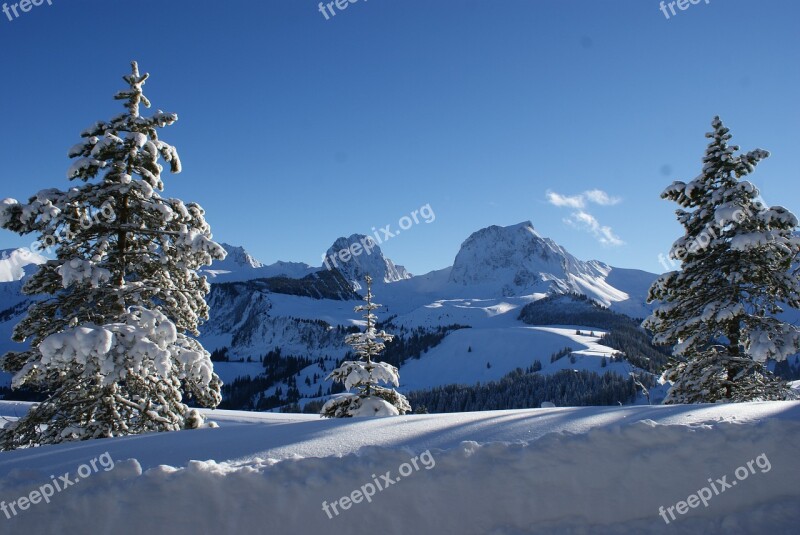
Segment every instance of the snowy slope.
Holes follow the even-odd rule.
[[[34,272],[28,266],[34,267],[47,261],[45,257],[26,248],[21,249],[8,249],[0,251],[0,283],[2,283],[21,280],[25,275]]]
[[[0,496],[8,504],[64,475],[81,482],[53,495],[49,504],[41,502],[0,521],[9,533],[144,533],[365,533],[364,526],[377,526],[386,534],[441,533],[509,535],[549,533],[635,534],[646,533],[795,533],[800,490],[796,478],[800,439],[800,402],[770,402],[729,405],[542,409],[332,421],[309,416],[215,411],[212,415],[220,428],[100,440],[0,453]],[[676,509],[675,504],[709,486],[709,480],[724,480],[728,487],[694,508]],[[0,413],[13,416],[25,410],[21,404],[0,403]],[[339,502],[341,496],[353,497],[358,503]],[[662,506],[670,525],[658,514]],[[337,515],[329,507],[337,502]]]
[[[631,369],[626,363],[608,363],[605,368],[601,368],[602,357],[611,357],[615,350],[597,343],[598,338],[605,333],[582,327],[585,336],[576,335],[576,327],[536,327],[520,326],[513,328],[484,328],[464,329],[453,332],[439,345],[431,349],[419,359],[406,362],[401,368],[401,389],[406,392],[443,385],[442,378],[446,377],[447,383],[469,385],[497,380],[517,368],[528,368],[536,360],[540,361],[543,367],[540,373],[553,373],[565,369],[575,369],[602,372],[614,372],[624,376]],[[550,355],[566,347],[571,347],[576,358],[573,364],[569,358],[562,358],[551,364]],[[591,331],[597,336],[587,336]]]

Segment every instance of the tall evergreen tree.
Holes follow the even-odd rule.
[[[759,190],[745,179],[769,153],[760,149],[737,155],[739,148],[728,144],[732,136],[717,116],[712,123],[713,131],[705,135],[711,140],[704,156],[702,174],[688,183],[676,181],[662,193],[661,197],[678,203],[677,217],[686,233],[672,245],[670,256],[682,262],[681,270],[663,274],[650,288],[648,301],[660,303],[643,325],[654,332],[654,343],[673,345],[673,357],[663,377],[674,383],[664,403],[684,403],[781,399],[790,395],[786,385],[767,371],[763,363],[769,358],[780,360],[800,351],[800,330],[775,318],[784,305],[800,309],[800,280],[791,268],[800,253],[800,238],[793,234],[799,222],[791,212],[780,206],[766,207],[759,199]]]
[[[219,404],[221,383],[203,346],[190,335],[198,335],[198,324],[208,318],[208,283],[196,270],[226,256],[223,248],[214,241],[200,205],[162,196],[161,157],[175,174],[182,170],[177,150],[158,138],[157,129],[173,124],[178,115],[159,111],[150,117],[140,115],[140,105],[151,106],[141,89],[149,75],[141,75],[134,61],[131,74],[123,77],[127,87],[114,97],[124,102],[126,112],[107,121],[98,122],[80,134],[83,140],[68,152],[73,161],[66,178],[78,183],[68,190],[46,189],[22,203],[7,198],[0,203],[0,226],[22,234],[36,233],[43,247],[52,248],[56,258],[43,264],[24,286],[23,293],[41,295],[14,330],[13,339],[31,342],[28,351],[6,353],[0,360],[1,368],[14,374],[13,387],[27,386],[44,390],[50,396],[13,425],[0,431],[0,447],[7,449],[76,440],[196,427],[203,421],[198,412],[184,405],[182,391],[204,406],[213,407]]]
[[[399,386],[399,373],[396,367],[384,362],[378,362],[374,360],[385,348],[385,343],[391,341],[394,336],[376,328],[377,316],[372,312],[382,305],[372,302],[373,295],[371,291],[372,279],[368,274],[365,278],[366,284],[365,304],[354,307],[356,312],[366,312],[362,317],[366,320],[365,331],[346,335],[345,342],[352,347],[360,360],[354,361],[345,361],[328,375],[327,379],[343,383],[348,391],[354,387],[358,393],[349,393],[326,402],[321,411],[321,416],[328,417],[386,416],[410,413],[411,408],[405,396],[392,389],[379,386],[380,382]]]

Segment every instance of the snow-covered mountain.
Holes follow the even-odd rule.
[[[614,268],[597,261],[581,261],[553,241],[538,234],[529,220],[519,224],[506,227],[492,226],[473,233],[462,245],[449,275],[449,282],[464,286],[481,286],[492,289],[497,295],[514,296],[546,292],[586,294],[607,306],[613,303],[627,300],[629,296],[625,291],[611,286],[605,280]]]
[[[459,381],[492,381],[519,367],[528,367],[535,358],[545,363],[545,371],[556,372],[566,366],[599,371],[602,357],[613,354],[613,349],[599,346],[597,337],[577,336],[574,329],[536,329],[520,320],[520,312],[527,304],[552,294],[581,294],[616,311],[643,318],[649,308],[644,303],[647,289],[656,275],[634,270],[621,270],[596,261],[581,261],[550,239],[540,236],[529,221],[508,227],[493,226],[473,233],[463,244],[452,267],[415,277],[386,257],[374,242],[369,252],[354,245],[368,243],[366,236],[356,234],[336,240],[327,252],[329,269],[285,261],[265,266],[241,247],[223,244],[229,255],[205,271],[213,287],[208,299],[211,310],[210,320],[201,326],[201,341],[209,351],[228,349],[230,359],[258,360],[270,351],[324,361],[320,369],[300,371],[296,383],[302,395],[312,395],[319,390],[319,376],[349,349],[343,342],[343,331],[359,325],[362,318],[354,311],[364,274],[373,276],[378,302],[385,304],[378,317],[407,332],[432,333],[456,325],[470,328],[445,332],[446,340],[400,370],[406,388],[423,388]],[[25,311],[17,282],[0,283],[0,332],[4,336],[0,350],[15,348],[7,339]],[[567,346],[575,348],[577,363],[549,365],[550,354]],[[447,377],[445,363],[463,363],[459,377]],[[238,375],[227,363],[223,379],[229,382]],[[274,384],[285,392],[289,384]],[[253,376],[252,365],[242,373]],[[502,351],[498,353],[498,340],[502,340]],[[342,255],[343,250],[360,253]],[[19,255],[9,251],[9,259]]]
[[[224,260],[214,262],[214,269],[233,271],[244,269],[257,269],[265,266],[249,254],[243,247],[235,246],[225,243],[220,243],[228,254]]]
[[[647,290],[658,275],[639,270],[616,268],[596,260],[585,261],[578,259],[552,240],[537,233],[530,221],[510,226],[491,226],[475,232],[464,241],[451,267],[399,282],[381,289],[385,301],[404,293],[408,301],[416,306],[423,306],[425,300],[473,298],[489,299],[504,298],[508,301],[517,301],[521,304],[552,294],[582,294],[602,305],[635,318],[642,318],[649,314],[650,307],[646,304]]]
[[[12,249],[0,250],[0,283],[18,281],[24,278],[28,274],[33,272],[34,267],[44,263],[47,259],[43,256],[26,248]]]
[[[611,372],[626,377],[631,364],[610,359],[617,350],[603,345],[599,338],[606,332],[600,324],[581,323],[577,314],[565,322],[533,324],[521,315],[526,306],[549,295],[581,294],[589,298],[583,307],[595,302],[635,318],[647,315],[646,292],[656,275],[642,271],[617,269],[597,261],[581,261],[551,240],[537,234],[529,221],[508,227],[490,227],[474,233],[464,243],[452,267],[411,278],[376,247],[369,255],[364,251],[341,262],[340,250],[359,251],[352,246],[367,239],[359,234],[337,240],[327,253],[330,270],[323,269],[314,276],[333,275],[327,282],[337,291],[297,293],[303,282],[292,283],[293,292],[277,291],[258,281],[258,285],[237,283],[213,284],[209,301],[212,310],[210,321],[203,326],[201,340],[209,350],[227,349],[230,358],[258,361],[268,353],[280,350],[283,356],[310,360],[291,377],[268,382],[259,395],[261,400],[293,391],[302,399],[314,398],[331,386],[322,379],[349,350],[343,341],[345,332],[361,323],[361,316],[352,310],[359,302],[358,294],[341,289],[346,279],[358,293],[363,275],[369,273],[376,281],[374,291],[383,308],[377,312],[381,321],[391,321],[390,330],[407,339],[424,334],[436,340],[426,351],[400,363],[401,389],[406,392],[449,384],[495,381],[518,368],[526,368],[540,360],[543,374],[555,374],[568,369],[602,373]],[[572,357],[551,361],[551,356],[569,346]],[[235,378],[234,364],[224,363],[225,380]],[[242,372],[252,376],[252,368]]]
[[[347,238],[339,237],[328,250],[325,261],[318,267],[299,262],[278,261],[269,265],[259,262],[242,247],[221,243],[228,255],[223,261],[215,261],[211,267],[202,270],[212,283],[244,281],[263,278],[282,277],[301,279],[322,270],[332,270],[340,273],[353,284],[353,288],[360,289],[365,275],[369,274],[377,281],[388,283],[409,279],[412,275],[401,265],[397,265],[390,259],[385,256],[375,241],[363,235],[355,234]]]
[[[385,257],[379,245],[370,237],[360,234],[353,234],[349,238],[339,237],[327,251],[325,264],[328,269],[337,269],[349,280],[353,282],[355,288],[360,289],[365,276],[370,275],[374,280],[390,283],[408,279],[413,276],[402,266],[397,265],[390,259]],[[342,261],[343,256],[347,261]]]
[[[208,268],[201,270],[201,273],[207,276],[210,282],[215,283],[241,281],[274,277],[286,277],[296,279],[300,279],[321,269],[313,267],[301,262],[289,262],[279,261],[269,265],[265,265],[253,257],[242,246],[235,246],[225,243],[220,243],[228,254],[224,260],[216,261]]]
[[[464,241],[457,255],[449,277],[450,282],[465,285],[503,285],[499,288],[507,295],[516,295],[522,292],[541,288],[541,282],[558,282],[565,291],[579,291],[579,286],[568,283],[572,278],[605,276],[608,267],[598,263],[583,262],[577,259],[549,238],[544,238],[536,232],[530,221],[506,227],[492,226],[476,231]]]

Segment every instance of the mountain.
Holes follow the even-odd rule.
[[[233,271],[243,269],[256,269],[264,267],[262,263],[253,258],[243,247],[233,246],[226,243],[221,243],[222,247],[226,250],[227,254],[226,258],[221,261],[214,261],[214,269]]]
[[[491,226],[473,233],[461,246],[449,276],[449,282],[463,286],[484,286],[504,296],[515,296],[543,292],[587,294],[607,306],[613,302],[622,301],[629,297],[626,293],[607,284],[605,280],[612,270],[611,266],[595,261],[580,261],[549,238],[545,238],[536,232],[531,222],[527,221],[507,227]]]
[[[360,289],[365,275],[369,275],[375,280],[390,283],[408,279],[413,276],[402,266],[394,264],[392,260],[385,257],[379,245],[370,237],[360,234],[353,234],[349,238],[339,237],[326,253],[325,266],[329,269],[336,269],[343,274],[345,278],[353,282],[355,288]]]
[[[407,392],[455,383],[468,384],[498,381],[518,368],[525,369],[540,360],[543,374],[555,374],[574,369],[600,373],[612,372],[627,378],[628,363],[608,360],[617,350],[602,343],[603,325],[585,324],[580,320],[592,315],[575,316],[561,325],[550,322],[530,323],[531,313],[521,316],[524,307],[547,296],[576,294],[637,319],[649,312],[643,297],[656,274],[614,268],[601,262],[580,260],[553,241],[538,234],[529,221],[507,227],[493,226],[472,233],[463,243],[451,267],[415,277],[389,259],[369,237],[359,234],[338,238],[329,249],[323,268],[285,261],[265,266],[241,247],[224,244],[229,256],[204,271],[212,285],[208,300],[211,318],[200,327],[202,344],[216,355],[215,368],[228,385],[227,399],[245,400],[239,406],[263,409],[324,396],[331,390],[324,378],[349,351],[343,336],[362,325],[361,315],[352,309],[359,303],[365,273],[374,277],[376,298],[384,306],[375,313],[398,338],[386,357],[401,368],[401,389]],[[12,327],[23,317],[26,306],[18,289],[7,286],[18,282],[0,283],[18,297],[0,301],[0,335],[9,338]],[[551,356],[567,348],[570,358],[551,360]],[[4,339],[0,349],[11,349]]]
[[[361,288],[365,275],[369,274],[378,282],[390,283],[408,279],[413,276],[402,266],[397,265],[390,259],[386,257],[372,238],[359,234],[354,234],[348,238],[339,237],[328,250],[323,265],[319,267],[314,267],[302,262],[291,262],[279,261],[269,265],[264,265],[253,257],[242,247],[225,243],[221,244],[229,255],[223,260],[214,262],[212,266],[200,271],[213,283],[233,282],[276,277],[287,277],[293,279],[302,279],[311,274],[324,270],[335,271],[343,275],[357,290]]]
[[[0,355],[9,350],[19,349],[25,347],[10,340],[15,324],[21,319],[31,302],[31,297],[22,293],[22,288],[26,278],[36,271],[37,266],[46,262],[47,258],[26,248],[10,249],[0,251]],[[0,372],[0,388],[10,383],[10,375]]]
[[[640,319],[650,311],[645,302],[647,289],[657,275],[637,270],[618,269],[597,261],[581,261],[553,241],[538,234],[529,221],[508,227],[494,226],[475,232],[464,242],[452,267],[413,277],[385,257],[378,247],[363,248],[369,238],[358,234],[336,240],[326,256],[327,268],[318,273],[338,274],[360,292],[363,274],[369,273],[376,280],[373,290],[383,307],[377,311],[379,319],[400,340],[389,347],[383,358],[400,368],[401,391],[408,392],[450,384],[486,384],[540,361],[540,373],[548,376],[575,370],[602,374],[610,372],[626,378],[632,368],[651,374],[652,368],[641,358],[639,366],[611,357],[621,349],[604,344],[601,338],[612,327],[624,322],[626,347],[637,349],[650,343],[645,333],[636,333],[638,322],[618,313]],[[355,293],[341,292],[329,296],[293,295],[241,284],[213,285],[210,301],[212,313],[200,339],[209,350],[225,351],[230,360],[265,361],[266,374],[256,377],[243,367],[238,368],[254,379],[229,383],[226,393],[233,403],[225,408],[270,409],[288,403],[303,402],[329,394],[331,385],[323,379],[351,349],[343,343],[344,335],[361,324],[361,317],[352,308],[361,302]],[[551,307],[525,308],[545,297],[563,295],[565,300],[552,302]],[[235,380],[237,364],[223,361],[216,368]],[[573,294],[585,296],[584,304],[570,305]],[[592,302],[614,310],[592,312]],[[542,320],[542,312],[560,321]],[[555,353],[570,357],[553,359]],[[653,353],[654,362],[664,356]],[[570,309],[570,314],[554,313]]]
[[[308,275],[301,279],[277,277],[214,284],[207,299],[210,309],[210,319],[202,328],[202,341],[209,350],[229,348],[236,357],[258,358],[271,349],[279,348],[286,354],[310,355],[318,349],[341,346],[341,340],[332,336],[330,325],[324,318],[332,319],[323,312],[333,304],[358,299],[349,282],[337,271],[322,270]]]
[[[235,246],[225,243],[220,243],[228,254],[224,260],[214,262],[212,266],[201,270],[201,274],[206,275],[211,283],[243,281],[262,278],[279,277],[285,277],[297,279],[301,279],[312,273],[319,271],[322,268],[316,268],[304,263],[279,261],[270,265],[264,265],[249,254],[243,247]]]
[[[0,250],[0,283],[18,281],[24,278],[28,274],[32,273],[35,266],[45,263],[47,258],[26,248],[12,249]]]

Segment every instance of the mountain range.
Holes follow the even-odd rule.
[[[570,346],[582,362],[570,364],[579,369],[600,370],[602,356],[609,357],[616,351],[598,343],[602,330],[580,337],[572,326],[538,328],[526,325],[519,317],[523,307],[549,295],[574,294],[634,318],[642,318],[650,311],[645,301],[647,289],[657,275],[637,270],[615,268],[599,261],[581,261],[553,241],[537,233],[530,221],[507,227],[493,226],[476,231],[464,241],[451,267],[415,277],[386,256],[377,244],[342,262],[316,267],[297,262],[279,262],[265,266],[241,247],[223,244],[229,256],[203,271],[212,284],[208,300],[212,314],[201,330],[200,342],[217,356],[216,370],[228,384],[238,377],[260,377],[266,372],[262,362],[269,353],[297,360],[299,368],[293,376],[263,377],[270,386],[257,395],[265,397],[295,389],[301,398],[327,392],[320,380],[350,349],[343,343],[344,333],[360,326],[363,320],[352,309],[360,302],[364,276],[368,274],[375,280],[373,291],[383,306],[377,314],[404,338],[434,336],[436,342],[407,363],[400,357],[402,389],[411,390],[449,384],[496,380],[518,367],[528,367],[537,358],[545,364],[543,372],[557,372],[564,364],[546,362],[551,354]],[[8,250],[0,261],[0,349],[9,350],[19,346],[9,340],[14,325],[23,317],[29,298],[20,292],[24,277],[46,258],[19,250]],[[336,239],[328,251],[328,258],[370,238],[357,234]]]
[[[627,377],[632,363],[612,360],[618,349],[601,344],[602,325],[577,324],[577,319],[561,325],[526,323],[521,313],[526,306],[551,296],[581,296],[581,317],[591,317],[584,307],[598,307],[641,320],[651,309],[645,302],[648,288],[657,275],[637,270],[616,268],[597,260],[580,260],[549,238],[541,236],[528,220],[508,227],[492,226],[473,232],[463,243],[451,267],[415,276],[386,256],[377,244],[343,261],[317,267],[295,261],[263,265],[242,247],[223,244],[229,256],[203,271],[211,283],[209,320],[201,326],[201,343],[214,354],[216,370],[227,384],[246,381],[252,407],[259,407],[259,400],[279,398],[285,401],[315,399],[333,392],[323,378],[349,352],[343,337],[362,325],[361,315],[353,310],[360,302],[365,274],[373,277],[379,320],[400,339],[387,358],[401,367],[401,390],[411,391],[451,384],[469,384],[498,380],[519,368],[528,368],[538,359],[543,374],[553,374],[566,369],[615,372]],[[9,340],[13,327],[24,315],[29,298],[19,293],[25,277],[46,258],[19,250],[4,251],[0,265],[0,351],[19,347]],[[368,242],[369,238],[357,234],[334,240],[327,257]],[[552,355],[567,348],[570,358],[551,360]]]

